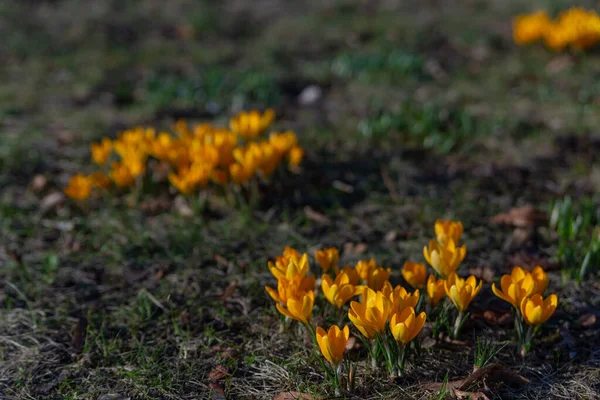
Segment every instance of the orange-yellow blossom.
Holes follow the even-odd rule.
[[[361,260],[356,264],[355,268],[359,275],[361,279],[365,282],[367,281],[370,274],[372,270],[374,270],[377,266],[376,261],[372,258],[369,260]]]
[[[85,176],[81,174],[78,174],[70,178],[68,186],[64,189],[64,193],[71,198],[75,200],[85,200],[90,196],[92,187],[90,180]]]
[[[441,279],[436,280],[436,277],[432,274],[428,276],[427,285],[427,294],[429,303],[434,307],[438,304],[441,299],[446,295],[445,286],[445,280]]]
[[[466,245],[457,248],[455,242],[450,238],[447,243],[443,246],[435,240],[431,240],[428,246],[423,249],[424,256],[428,263],[444,278],[457,271],[460,264],[466,255]]]
[[[312,312],[314,305],[314,292],[310,291],[298,297],[287,299],[285,307],[278,303],[276,306],[280,313],[288,317],[296,320],[306,325],[310,323]]]
[[[390,319],[389,325],[392,334],[396,341],[403,346],[415,338],[424,326],[426,320],[426,316],[425,312],[421,312],[417,317],[413,307],[407,307],[402,310],[393,314]]]
[[[545,323],[555,311],[558,303],[558,297],[554,294],[549,295],[545,300],[540,294],[537,293],[528,298],[524,298],[521,303],[520,306],[521,313],[526,323],[531,326],[536,326]]]
[[[324,272],[328,272],[331,268],[337,269],[339,261],[339,252],[337,248],[331,247],[332,248],[327,248],[320,250],[315,251],[315,258],[323,270]]]
[[[112,150],[112,141],[108,138],[103,138],[100,143],[92,143],[90,147],[92,155],[93,160],[96,164],[101,165],[105,165],[107,162],[109,157]]]
[[[552,23],[546,11],[539,11],[535,13],[527,15],[518,15],[513,21],[513,38],[515,42],[520,45],[528,44],[536,41],[542,38],[551,27]]]
[[[389,277],[391,273],[391,269],[386,269],[382,267],[377,267],[369,272],[369,275],[366,281],[368,287],[375,291],[381,290],[386,282],[388,282]]]
[[[421,263],[417,263],[410,261],[404,263],[402,271],[402,275],[406,282],[414,288],[421,288],[425,286],[427,277],[427,270],[425,265]]]
[[[321,283],[322,290],[324,295],[329,302],[337,308],[340,309],[348,300],[354,296],[363,293],[364,287],[354,285],[350,283],[350,277],[345,272],[341,272],[336,276],[335,280],[332,280],[331,276],[327,274],[323,275]]]
[[[531,273],[524,270],[520,266],[515,266],[511,272],[511,274],[506,274],[502,276],[500,284],[501,291],[492,283],[492,290],[495,295],[509,303],[518,310],[523,299],[532,295],[536,289],[536,284]]]
[[[349,327],[346,325],[341,331],[337,326],[332,325],[327,332],[322,327],[317,327],[316,332],[316,339],[322,354],[330,363],[336,366],[339,364],[342,359],[349,337]]]
[[[391,306],[389,301],[382,292],[375,292],[368,288],[363,291],[361,303],[352,301],[348,313],[349,319],[364,336],[368,338],[373,338],[376,333],[382,333],[385,328]]]
[[[535,283],[535,289],[534,293],[543,294],[547,288],[549,283],[549,279],[548,276],[541,266],[535,266],[531,272],[531,275]]]
[[[390,315],[402,311],[404,308],[411,307],[415,308],[419,300],[420,294],[418,289],[412,293],[407,292],[405,288],[399,285],[397,285],[394,289],[389,282],[386,282],[381,290],[384,295],[390,302]]]
[[[452,273],[445,282],[445,289],[448,296],[455,305],[459,312],[464,312],[472,300],[479,292],[482,286],[482,280],[478,284],[475,276],[471,275],[466,279],[460,278],[456,273]]]
[[[463,227],[462,222],[458,222],[447,220],[437,219],[434,227],[437,241],[442,245],[445,245],[450,239],[455,243],[459,242],[463,232]]]
[[[285,277],[280,278],[277,283],[277,290],[265,285],[265,289],[272,299],[281,304],[286,304],[289,299],[298,297],[308,292],[312,292],[315,287],[315,278],[314,274],[309,276],[295,276],[289,279]]]
[[[271,125],[275,118],[275,114],[272,109],[268,109],[262,114],[255,110],[248,112],[242,112],[235,116],[230,121],[230,126],[231,130],[247,139],[252,139],[255,137],[260,135]]]

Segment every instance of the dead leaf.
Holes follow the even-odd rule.
[[[162,265],[155,274],[154,276],[154,280],[160,280],[168,273],[170,269],[170,265],[166,264],[168,265]]]
[[[595,325],[597,320],[596,315],[587,313],[581,316],[577,321],[582,327],[590,327]]]
[[[550,75],[554,75],[559,73],[569,68],[573,65],[573,61],[570,55],[566,55],[562,56],[558,56],[552,59],[546,66],[545,71]]]
[[[348,351],[350,351],[354,349],[359,347],[356,339],[354,336],[350,336],[352,337],[349,337],[348,341],[347,341],[345,349]]]
[[[536,209],[532,206],[529,205],[525,206],[513,208],[506,213],[502,213],[495,216],[490,221],[495,224],[500,224],[523,228],[527,227],[538,226],[547,224],[548,220],[547,213]]]
[[[229,263],[227,259],[221,255],[219,254],[215,254],[213,257],[214,260],[219,264],[223,266],[228,267],[229,265]]]
[[[274,397],[273,400],[315,400],[323,398],[320,396],[314,396],[306,393],[287,391],[289,392],[283,392]]]
[[[73,331],[73,334],[71,342],[73,348],[78,352],[81,350],[85,342],[86,338],[87,329],[88,323],[87,319],[83,317],[79,318],[75,327]]]
[[[330,225],[331,223],[330,219],[325,215],[314,210],[309,206],[306,206],[304,209],[305,214],[308,219],[321,224],[326,225]]]
[[[221,365],[217,365],[208,375],[209,382],[210,381],[218,381],[223,379],[227,377],[229,374],[226,368],[227,367],[225,367]]]
[[[355,244],[350,242],[346,242],[343,246],[344,252],[346,254],[362,254],[366,251],[368,247],[367,244],[363,243],[359,243]]]
[[[499,313],[489,310],[488,310],[483,313],[483,318],[489,323],[493,325],[502,326],[508,326],[512,324],[513,318],[510,312]]]
[[[234,292],[238,285],[238,281],[237,280],[233,280],[227,287],[224,291],[221,297],[221,301],[224,301],[228,299]]]
[[[211,390],[211,397],[209,398],[216,400],[224,400],[226,399],[224,391],[222,387],[217,383],[212,383],[208,384]]]
[[[181,196],[177,196],[174,201],[173,205],[176,211],[182,216],[186,217],[190,217],[194,215],[194,213],[192,209],[188,204],[185,199]]]
[[[458,399],[479,400],[489,400],[489,397],[484,394],[484,393],[479,391],[477,392],[470,392],[458,390],[454,390],[453,393],[454,397]]]
[[[335,180],[332,184],[333,188],[334,188],[345,193],[350,194],[354,192],[354,188],[352,185],[342,182],[338,180]]]
[[[398,235],[397,232],[392,230],[393,231],[390,231],[385,235],[384,240],[387,242],[391,242],[395,241]]]
[[[503,384],[511,386],[521,386],[529,382],[529,380],[497,363],[491,363],[475,371],[464,379],[448,382],[445,388],[450,391],[456,391],[454,390],[465,391],[474,388],[482,387],[495,388]],[[444,383],[437,382],[423,385],[424,390],[439,391],[444,385]]]
[[[44,175],[39,175],[39,174],[34,176],[31,182],[31,188],[34,193],[38,193],[42,191],[46,188],[47,184],[47,180]]]
[[[40,205],[39,205],[41,213],[44,214],[51,210],[56,208],[64,202],[65,198],[64,194],[60,192],[53,192],[44,197],[40,202]]]

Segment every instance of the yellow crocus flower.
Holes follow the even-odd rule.
[[[463,227],[462,222],[449,221],[438,219],[435,223],[434,227],[437,241],[442,245],[445,245],[449,240],[453,240],[454,244],[459,242],[463,232]]]
[[[316,339],[322,354],[332,365],[337,366],[341,362],[349,337],[349,329],[347,325],[341,330],[336,326],[334,325],[329,328],[327,333],[322,327],[317,327],[316,332]]]
[[[391,283],[386,282],[381,290],[381,291],[391,303],[390,311],[390,315],[402,311],[404,308],[411,307],[415,308],[420,298],[420,294],[418,289],[413,293],[407,292],[405,288],[399,285],[392,289]]]
[[[299,297],[287,299],[285,307],[278,303],[276,307],[280,313],[288,317],[296,320],[306,325],[310,323],[312,312],[314,305],[314,292],[310,291]]]
[[[105,165],[107,162],[109,157],[112,150],[112,141],[108,138],[103,138],[100,143],[92,143],[90,147],[92,155],[93,160],[96,164],[101,165]]]
[[[447,243],[443,246],[435,240],[431,240],[428,246],[423,249],[424,256],[428,263],[444,278],[457,271],[460,264],[466,255],[466,245],[457,248],[455,242],[450,238]]]
[[[322,290],[324,295],[329,302],[337,308],[340,309],[348,300],[354,296],[362,293],[364,287],[360,287],[355,286],[350,283],[350,278],[345,272],[341,272],[336,276],[335,281],[327,274],[323,275],[321,283]]]
[[[535,289],[534,293],[543,294],[547,288],[549,283],[549,279],[548,276],[541,266],[535,266],[531,272],[531,275],[535,283]]]
[[[386,269],[382,267],[378,267],[370,271],[369,275],[366,281],[368,287],[374,291],[378,291],[382,289],[385,284],[388,280],[391,273],[391,269]]]
[[[278,280],[277,291],[266,285],[265,289],[271,298],[277,302],[285,305],[289,299],[298,297],[310,291],[313,292],[315,285],[315,276],[311,275],[306,277],[300,276],[296,276],[290,279],[283,277]]]
[[[362,294],[362,301],[359,303],[352,300],[348,314],[349,318],[352,322],[363,335],[368,338],[373,338],[376,333],[383,333],[388,318],[391,305],[389,301],[382,292],[375,292],[367,287]]]
[[[369,261],[365,260],[358,261],[358,262],[355,267],[355,268],[359,275],[361,279],[365,282],[368,280],[369,275],[370,275],[372,270],[374,270],[377,266],[376,262],[372,257]]]
[[[500,290],[492,283],[492,290],[495,295],[511,304],[518,310],[523,299],[535,293],[536,289],[536,283],[532,275],[518,266],[515,266],[510,275],[507,274],[502,276],[500,284],[501,290]]]
[[[428,276],[427,285],[427,294],[429,303],[434,307],[438,304],[441,299],[446,295],[445,286],[445,280],[441,279],[436,280],[436,277],[432,274]]]
[[[68,186],[64,189],[64,193],[71,198],[75,200],[85,200],[91,195],[92,185],[89,179],[85,176],[81,174],[77,174],[70,178]]]
[[[522,45],[531,43],[541,39],[552,24],[552,23],[546,11],[539,11],[535,13],[527,15],[520,15],[515,18],[513,22],[513,39],[518,45]]]
[[[393,314],[390,319],[389,327],[393,336],[397,342],[403,346],[405,345],[416,337],[424,326],[426,320],[426,316],[425,312],[421,312],[417,317],[413,307],[407,307],[402,310]]]
[[[406,282],[414,288],[421,288],[425,286],[427,277],[427,270],[425,265],[421,263],[417,263],[410,261],[404,263],[402,271],[402,275]]]
[[[315,258],[319,265],[320,265],[324,272],[328,272],[331,268],[337,269],[339,261],[339,252],[337,248],[331,247],[332,248],[327,248],[320,250],[315,251]]]
[[[479,292],[482,286],[482,280],[478,284],[475,276],[471,275],[466,279],[460,278],[456,273],[452,273],[445,282],[445,287],[446,293],[459,311],[460,313],[464,312],[472,300]]]
[[[545,300],[540,294],[536,293],[530,297],[522,299],[520,306],[521,313],[526,323],[531,326],[536,326],[545,323],[555,311],[558,303],[558,297],[554,294],[549,295]]]

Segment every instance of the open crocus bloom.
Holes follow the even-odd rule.
[[[547,321],[557,308],[558,300],[557,296],[554,294],[549,295],[545,300],[540,294],[536,293],[530,297],[523,299],[520,305],[521,312],[526,323],[531,326],[536,326],[542,324]]]
[[[423,327],[426,320],[426,314],[422,311],[417,317],[413,307],[408,307],[400,312],[393,314],[390,320],[390,329],[396,341],[401,344],[405,345],[416,337]]]
[[[345,348],[349,338],[349,329],[346,325],[341,331],[336,325],[331,326],[327,332],[322,327],[317,327],[316,332],[316,340],[323,355],[332,365],[338,365],[342,359]]]
[[[457,248],[454,241],[451,238],[445,245],[441,245],[437,240],[430,240],[428,247],[424,247],[423,254],[428,263],[444,278],[457,271],[460,264],[466,255],[466,245]]]
[[[459,312],[464,312],[472,300],[479,292],[482,286],[482,281],[480,281],[478,285],[476,278],[472,275],[465,279],[460,278],[454,273],[447,278],[445,285],[446,293],[451,300],[455,305]]]

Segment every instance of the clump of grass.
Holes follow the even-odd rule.
[[[417,105],[411,102],[405,104],[398,110],[389,110],[381,109],[376,111],[369,117],[359,122],[358,130],[366,137],[379,140],[384,139],[391,134],[396,134],[406,141],[445,154],[458,150],[466,150],[479,131],[474,119],[471,114],[463,110],[449,110],[430,105]]]
[[[556,253],[556,257],[563,266],[563,277],[581,282],[592,269],[600,263],[600,239],[598,225],[600,218],[600,213],[594,200],[590,198],[585,198],[576,203],[569,196],[557,201],[552,206],[550,225],[558,235],[558,247]]]
[[[343,78],[351,79],[355,79],[369,83],[376,82],[395,82],[408,77],[424,78],[424,60],[420,55],[400,50],[392,50],[390,51],[375,51],[368,53],[344,53],[337,56],[334,60],[331,67],[333,74]]]
[[[474,364],[475,368],[481,368],[488,364],[507,344],[503,344],[500,346],[496,345],[490,337],[480,337],[476,339],[476,344],[474,350]]]

